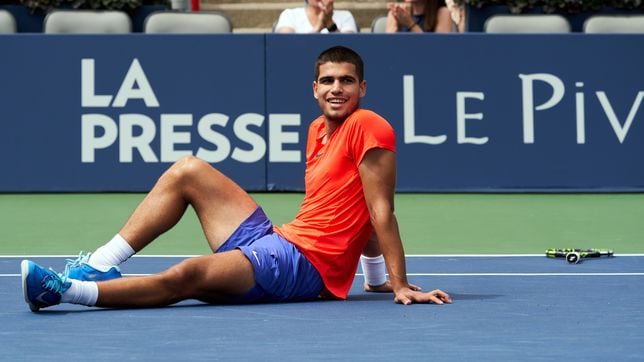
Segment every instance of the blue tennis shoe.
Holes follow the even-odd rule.
[[[117,266],[113,266],[106,271],[99,270],[89,265],[88,262],[91,253],[86,253],[80,252],[78,257],[75,259],[68,259],[66,264],[64,273],[61,276],[66,278],[84,281],[103,281],[122,277],[121,272]]]
[[[36,312],[43,308],[59,304],[63,293],[71,286],[71,283],[52,270],[48,270],[29,260],[23,260],[21,263],[22,285],[24,297],[32,312]]]

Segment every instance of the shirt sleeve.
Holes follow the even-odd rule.
[[[389,150],[393,152],[396,152],[395,141],[395,134],[393,129],[389,123],[383,118],[372,112],[361,112],[352,124],[352,138],[348,145],[352,148],[350,151],[353,156],[353,160],[356,166],[359,166],[366,153],[373,148],[380,148]]]
[[[292,9],[285,9],[281,13],[275,26],[275,30],[276,29],[283,27],[289,27],[295,29],[295,25],[293,21]]]
[[[342,10],[335,10],[333,16],[333,20],[336,24],[341,32],[351,31],[356,33],[358,32],[356,23],[354,18],[350,11]]]

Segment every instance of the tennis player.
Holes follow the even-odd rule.
[[[313,94],[323,114],[310,124],[306,150],[305,195],[299,212],[293,222],[275,227],[254,200],[237,184],[207,163],[194,157],[186,157],[173,164],[160,178],[117,235],[90,255],[83,255],[68,264],[61,275],[25,259],[21,264],[24,297],[32,311],[62,303],[72,303],[90,306],[121,308],[166,306],[190,298],[212,303],[288,302],[325,298],[346,299],[362,252],[371,238],[381,250],[390,277],[384,288],[392,291],[395,303],[451,303],[450,295],[440,290],[423,292],[408,283],[403,248],[394,209],[396,164],[394,131],[386,120],[373,112],[359,107],[366,90],[361,56],[349,48],[337,46],[323,51],[316,61]],[[118,266],[177,223],[189,205],[195,210],[213,254],[187,259],[161,273],[139,277],[122,277]]]

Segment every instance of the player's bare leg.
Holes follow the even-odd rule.
[[[130,307],[151,307],[168,305],[187,299],[197,299],[209,303],[226,302],[229,297],[246,293],[254,286],[254,271],[250,262],[240,250],[231,251],[187,259],[180,263],[161,273],[149,276],[120,278],[98,283],[99,295],[96,306],[121,308]]]
[[[193,206],[200,221],[206,237],[212,250],[216,250],[247,217],[254,211],[257,206],[250,196],[239,186],[226,176],[204,161],[194,157],[186,157],[177,162],[164,173],[150,192],[136,209],[119,233],[132,247],[135,251],[139,251],[157,237],[174,226],[181,218],[189,204]]]
[[[79,257],[79,262],[72,261],[69,270],[77,270],[77,277],[68,280],[27,260],[21,263],[25,299],[33,311],[63,302],[111,307],[136,307],[168,305],[184,299],[198,299],[208,302],[225,301],[227,296],[247,293],[254,285],[254,271],[251,264],[241,251],[237,250],[187,260],[158,275],[136,278],[121,278],[116,266],[129,257],[132,252],[139,251],[158,236],[172,227],[180,220],[188,205],[193,205],[211,248],[215,251],[250,214],[256,209],[257,205],[248,194],[231,180],[205,162],[193,157],[188,157],[179,161],[164,173],[152,190],[136,209],[118,235],[118,243],[128,247],[124,257],[121,253],[107,270],[99,270]],[[90,268],[93,279],[83,277],[85,268]],[[93,257],[104,248],[111,247],[112,241],[97,251]],[[47,300],[38,299],[44,292]]]

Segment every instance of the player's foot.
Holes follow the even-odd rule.
[[[70,287],[71,283],[66,280],[52,270],[47,270],[33,262],[28,260],[21,261],[22,287],[25,300],[32,312],[37,312],[39,309],[59,304],[63,293]]]
[[[119,267],[113,266],[105,271],[99,270],[89,265],[88,262],[91,253],[86,253],[86,255],[82,251],[76,259],[68,259],[65,268],[65,272],[60,276],[83,281],[103,281],[122,277]]]

